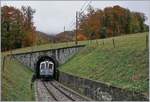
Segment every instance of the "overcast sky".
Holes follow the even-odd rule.
[[[71,28],[72,21],[76,22],[75,21],[75,13],[77,10],[79,11],[83,5],[87,3],[88,5],[88,0],[87,2],[85,1],[2,1],[1,3],[2,7],[4,5],[10,5],[19,8],[21,8],[22,5],[26,6],[30,6],[37,11],[36,12],[34,15],[34,19],[33,20],[37,30],[47,33],[51,34],[55,34],[63,31],[65,25],[66,30],[70,30],[74,28],[73,27]],[[102,9],[109,6],[119,5],[125,8],[127,8],[131,10],[132,11],[136,11],[145,13],[145,14],[148,18],[147,22],[145,23],[150,25],[150,1],[93,1],[90,3],[94,8],[98,8]],[[86,8],[86,5],[85,6]]]

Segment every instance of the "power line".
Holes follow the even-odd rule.
[[[75,26],[76,23],[75,22],[70,26],[71,29],[74,25]]]
[[[88,1],[85,1],[83,5],[82,5],[80,10],[78,11],[82,11],[84,6],[85,6]]]
[[[82,12],[83,14],[84,10],[86,10],[89,5],[91,3],[91,0],[87,1],[84,2],[84,4],[81,7],[80,9],[79,12]],[[68,29],[71,28],[76,24],[74,19],[71,21],[71,23],[69,23],[69,26]],[[81,13],[79,14],[80,15]],[[87,4],[87,5],[86,4]],[[85,5],[86,5],[86,6]]]
[[[80,16],[78,18],[79,20],[81,16],[84,12],[89,6],[92,1],[93,0],[88,0],[84,2],[84,3],[79,10],[79,12],[78,16]],[[69,24],[67,28],[68,28],[68,30],[74,27],[75,29],[76,22],[77,21],[73,18],[71,22]]]
[[[71,28],[75,23],[74,19],[73,19],[69,26]]]
[[[74,23],[74,19],[69,23],[69,27],[70,26]]]
[[[89,0],[88,4],[87,5],[84,9],[85,10],[80,11],[80,16],[83,12],[84,14],[84,12],[89,6],[92,1],[93,0]]]

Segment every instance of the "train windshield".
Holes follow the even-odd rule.
[[[40,63],[40,75],[53,75],[54,73],[54,63],[50,61],[44,61]]]
[[[45,67],[45,63],[41,63],[41,69],[44,69]]]
[[[54,64],[49,64],[49,69],[52,69],[53,65]]]

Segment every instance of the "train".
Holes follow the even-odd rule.
[[[54,63],[51,61],[42,61],[40,64],[40,71],[39,69],[40,73],[39,73],[42,78],[45,79],[49,79],[54,77]]]

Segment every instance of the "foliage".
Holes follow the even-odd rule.
[[[102,38],[106,38],[107,37],[106,28],[107,27],[102,27],[100,30],[100,37]]]
[[[33,44],[34,41],[35,43],[35,26],[34,28],[32,20],[33,18],[33,14],[36,12],[30,6],[26,7],[23,6],[21,10],[18,9],[11,6],[5,6],[1,7],[1,26],[2,36],[1,34],[2,40],[2,51],[4,50],[8,50],[23,47],[28,46]]]
[[[130,10],[123,8],[119,6],[109,7],[104,8],[104,10],[98,9],[94,9],[91,5],[88,9],[88,13],[86,14],[80,14],[79,28],[77,36],[78,41],[95,39],[108,37],[115,36],[132,33],[148,31],[149,27],[143,22],[147,19],[143,13],[135,12],[131,12]],[[20,9],[18,9],[10,6],[5,6],[1,7],[2,10],[1,15],[2,19],[1,20],[1,25],[2,37],[1,35],[2,41],[2,47],[1,45],[2,51],[25,47],[33,45],[38,45],[46,43],[51,43],[66,42],[75,40],[75,30],[73,31],[67,31],[60,33],[55,36],[43,36],[39,35],[35,30],[35,28],[32,19],[33,21],[33,15],[36,11],[30,7],[31,6],[25,7],[24,6]]]
[[[128,9],[121,7],[117,5],[115,6],[111,7],[107,7],[103,9],[105,10],[98,9],[94,9],[91,5],[88,9],[88,12],[89,13],[80,15],[79,32],[85,36],[89,38],[88,39],[104,38],[104,35],[102,34],[101,33],[104,27],[105,29],[106,27],[106,32],[108,37],[117,36],[123,34],[135,33],[139,32],[143,32],[148,31],[148,26],[145,24],[144,23],[147,18],[145,17],[144,13],[137,12],[133,12]]]

